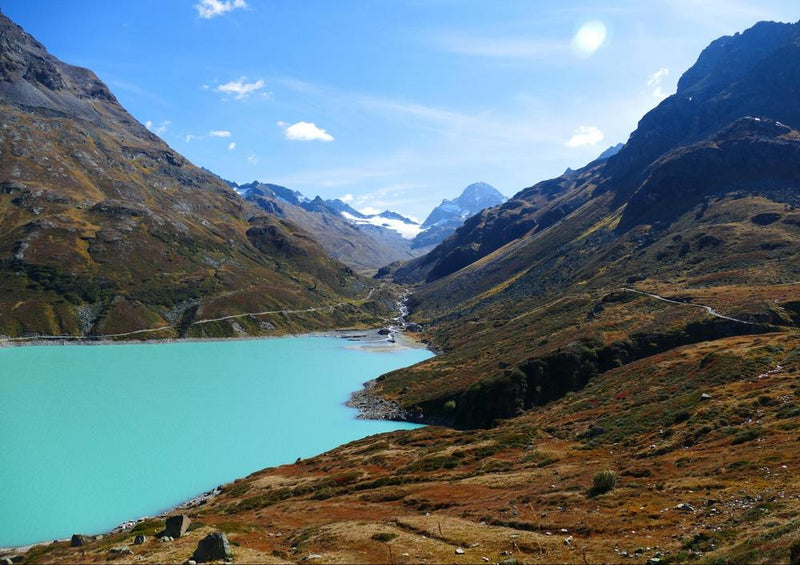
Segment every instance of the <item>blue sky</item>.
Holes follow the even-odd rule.
[[[589,161],[611,144],[625,141],[641,116],[674,90],[679,77],[712,39],[745,29],[760,20],[798,21],[800,6],[795,0],[640,0],[621,1],[478,0],[147,0],[125,1],[0,0],[0,8],[64,61],[94,69],[131,113],[192,161],[236,182],[259,180],[287,185],[309,196],[343,197],[360,209],[391,209],[421,218],[444,198],[454,198],[469,182],[487,181],[507,195]]]

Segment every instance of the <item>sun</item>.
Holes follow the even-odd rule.
[[[607,29],[604,23],[598,20],[593,20],[582,24],[574,36],[571,43],[574,52],[577,57],[583,58],[587,58],[594,54],[605,42],[607,34]]]

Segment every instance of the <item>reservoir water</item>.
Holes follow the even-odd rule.
[[[413,348],[371,349],[337,337],[293,337],[276,339],[89,346],[41,346],[0,348],[0,547],[26,544],[83,533],[101,533],[128,519],[157,514],[211,488],[260,469],[305,458],[368,435],[416,426],[410,424],[355,419],[356,411],[343,405],[350,393],[377,375],[430,358],[430,351]]]

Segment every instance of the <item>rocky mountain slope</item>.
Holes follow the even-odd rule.
[[[445,200],[431,212],[421,226],[423,231],[415,238],[413,246],[417,248],[425,248],[436,245],[448,237],[468,219],[479,213],[483,210],[503,203],[507,200],[502,194],[489,184],[482,182],[478,182],[467,186],[461,194],[454,200]]]
[[[354,304],[369,292],[370,285],[343,265],[331,259],[308,234],[285,219],[260,213],[214,176],[192,165],[128,114],[102,82],[91,71],[65,64],[50,55],[42,45],[4,16],[0,15],[0,335],[104,335],[165,328],[145,334],[151,338],[181,335],[232,335],[243,332],[283,331],[350,323],[363,316]],[[327,306],[337,305],[332,311],[286,319],[280,316],[248,317],[198,324],[200,320],[255,312]],[[371,312],[364,319],[376,319]]]

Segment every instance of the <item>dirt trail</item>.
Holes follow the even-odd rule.
[[[622,288],[621,290],[638,294],[666,302],[678,305],[705,309],[711,315],[719,318],[744,324],[753,325],[754,322],[747,321],[724,315],[715,310],[711,307],[706,305],[683,302],[663,297],[659,295],[638,290],[630,288]]]
[[[126,337],[148,333],[152,333],[176,328],[173,324],[153,328],[136,330],[128,332],[87,336],[62,335],[50,336],[32,336],[9,338],[0,338],[0,342],[13,342],[43,340],[69,340],[104,339]],[[192,326],[252,316],[260,316],[274,314],[292,314],[307,313],[334,309],[352,302],[339,302],[332,304],[312,308],[293,310],[285,309],[243,313],[215,318],[203,319],[194,321],[188,326]],[[362,301],[364,302],[370,299],[376,289],[372,287],[366,297]]]

